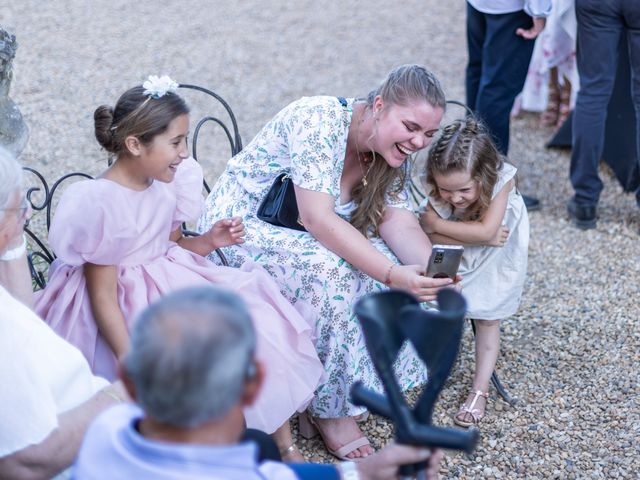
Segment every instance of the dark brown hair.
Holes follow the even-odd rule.
[[[367,174],[367,187],[363,186],[359,181],[352,190],[352,197],[357,206],[351,216],[351,224],[365,236],[378,235],[378,228],[384,214],[386,195],[395,196],[400,195],[404,189],[408,171],[404,166],[400,168],[392,168],[381,158],[377,158],[376,153],[372,152],[372,164]],[[371,109],[376,96],[380,95],[385,104],[404,106],[416,100],[425,101],[433,107],[445,108],[445,97],[439,82],[433,73],[420,65],[403,65],[392,70],[384,81],[377,89],[370,92],[366,100],[366,108]]]
[[[129,136],[134,136],[146,145],[150,143],[154,137],[165,132],[171,122],[180,115],[189,113],[189,108],[181,97],[173,92],[168,92],[158,99],[144,94],[144,87],[137,86],[128,90],[118,99],[115,108],[105,105],[98,107],[94,113],[94,119],[95,137],[101,146],[116,157],[126,152],[125,139]]]
[[[441,200],[440,192],[434,178],[434,174],[445,174],[459,171],[468,172],[473,180],[477,182],[480,188],[479,198],[466,210],[463,220],[479,220],[487,210],[491,202],[494,187],[498,179],[498,173],[503,165],[503,158],[492,141],[490,135],[479,121],[472,116],[468,116],[465,120],[457,120],[444,127],[440,136],[432,143],[426,164],[426,184],[428,195]]]

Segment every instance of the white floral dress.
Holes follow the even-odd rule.
[[[240,215],[243,219],[247,232],[245,244],[226,248],[225,252],[231,265],[240,266],[246,259],[261,263],[276,280],[286,298],[300,309],[312,309],[315,320],[316,348],[327,373],[327,381],[319,387],[309,409],[312,415],[325,418],[362,414],[362,409],[347,401],[351,385],[357,380],[378,391],[382,391],[382,386],[370,360],[359,324],[353,313],[353,305],[364,295],[386,289],[384,285],[361,272],[322,245],[309,233],[273,226],[258,219],[255,215],[259,205],[278,174],[287,170],[296,185],[309,190],[327,193],[335,198],[337,213],[347,220],[354,207],[352,203],[340,205],[340,184],[354,99],[348,99],[344,107],[336,97],[319,96],[303,98],[292,103],[277,114],[242,152],[232,158],[207,199],[206,209],[197,228],[203,232],[220,218]],[[401,350],[395,366],[400,385],[405,390],[426,382],[426,370],[411,348]],[[387,205],[409,209],[407,192],[397,197],[387,196]],[[395,263],[399,262],[381,238],[371,238],[372,244]]]
[[[474,245],[466,246],[458,272],[462,278],[462,293],[468,304],[467,317],[479,320],[498,320],[507,318],[516,312],[520,303],[527,270],[529,234],[529,222],[526,208],[521,195],[516,188],[512,188],[509,193],[507,206],[502,223],[509,228],[509,237],[503,247],[495,247]],[[422,206],[430,203],[440,217],[450,220],[457,220],[464,212],[454,212],[450,204],[443,200],[427,197]],[[498,173],[498,179],[492,193],[492,199],[500,192],[507,182],[514,178],[518,169],[506,162]]]

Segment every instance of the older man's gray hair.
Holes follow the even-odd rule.
[[[208,286],[182,290],[168,295],[144,311],[138,318],[132,333],[130,350],[124,360],[124,370],[134,384],[137,401],[148,414],[157,420],[173,426],[189,428],[220,418],[239,401],[248,373],[254,369],[255,334],[249,313],[242,300],[236,294],[217,288]]]
[[[23,178],[23,172],[21,166],[12,154],[4,148],[0,146],[0,220],[4,218],[4,209],[8,207],[15,194],[21,190]]]

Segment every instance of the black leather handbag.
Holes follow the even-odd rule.
[[[289,228],[301,231],[306,231],[304,226],[299,217],[299,213],[295,194],[294,185],[289,174],[284,171],[276,178],[259,207],[257,211],[257,217],[262,220],[273,225]]]

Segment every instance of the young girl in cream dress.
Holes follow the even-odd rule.
[[[518,309],[526,275],[529,226],[526,208],[515,183],[516,168],[504,161],[487,133],[475,119],[469,117],[463,121],[457,121],[447,126],[429,151],[426,167],[428,196],[422,206],[421,225],[433,243],[464,244],[465,250],[459,272],[462,278],[462,292],[468,303],[468,317],[476,322],[476,368],[471,392],[454,418],[456,424],[467,427],[480,422],[484,415],[490,379],[496,363],[499,351],[500,320],[514,314]]]

